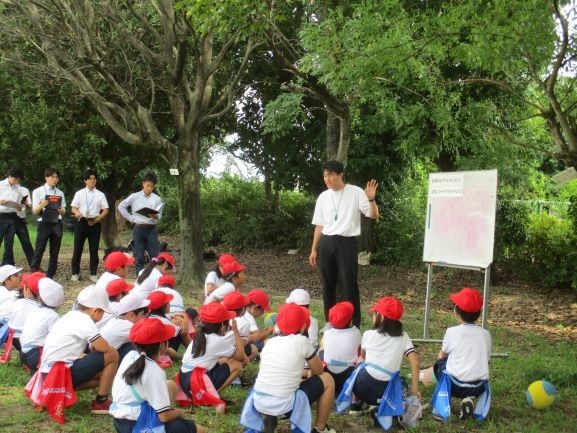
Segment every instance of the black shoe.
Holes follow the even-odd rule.
[[[277,418],[276,416],[268,415],[263,415],[263,420],[264,424],[263,433],[276,433],[277,425]]]
[[[360,403],[353,403],[351,404],[349,409],[348,414],[352,416],[360,416],[368,412],[369,411],[369,407],[364,403],[362,402],[358,402]]]
[[[474,403],[473,398],[469,397],[468,397],[461,399],[461,410],[460,414],[459,419],[463,420],[468,418],[472,418],[473,417],[474,409]]]

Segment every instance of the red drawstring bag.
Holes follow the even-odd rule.
[[[6,323],[0,330],[0,343],[2,342],[4,343],[4,351],[0,359],[0,364],[4,364],[10,361],[11,357],[11,352],[13,339],[14,331],[13,329],[9,328]],[[1,348],[2,344],[0,344]]]
[[[225,402],[221,399],[210,378],[206,374],[205,368],[195,367],[190,376],[190,386],[192,397],[192,399],[187,396],[182,390],[180,386],[180,374],[177,374],[175,380],[179,388],[179,392],[176,398],[177,402],[182,406],[189,406],[193,404],[199,406],[215,406],[216,412],[224,412],[226,407]]]
[[[36,372],[25,387],[25,393],[35,405],[45,407],[52,418],[60,424],[64,424],[65,420],[64,415],[65,408],[75,404],[77,400],[75,392],[73,388],[71,372],[64,362],[56,362],[47,373]]]

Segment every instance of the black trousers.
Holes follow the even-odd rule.
[[[40,270],[43,255],[49,241],[50,244],[49,251],[49,263],[46,273],[48,278],[53,278],[56,273],[58,260],[58,256],[61,244],[63,232],[63,226],[61,221],[54,223],[47,223],[39,221],[35,249],[32,261],[30,267],[33,272]]]
[[[17,216],[14,219],[15,233],[19,240],[24,253],[28,262],[29,266],[31,265],[34,253],[34,250],[31,243],[27,227],[27,223],[25,218],[21,218]]]
[[[14,220],[15,213],[0,213],[0,246],[4,240],[4,252],[3,259],[1,265],[14,265],[13,246],[13,242],[15,233]]]
[[[337,302],[336,296],[337,286],[341,288],[343,296],[343,300],[351,302],[354,306],[353,323],[355,326],[360,327],[361,318],[360,307],[360,298],[357,277],[358,272],[357,241],[355,237],[347,237],[335,235],[331,236],[322,235],[319,245],[318,251],[319,265],[323,290],[324,313],[327,321],[329,309]]]
[[[90,275],[96,275],[99,263],[98,252],[101,233],[101,223],[90,226],[87,219],[83,218],[75,223],[74,234],[74,245],[73,254],[71,262],[71,273],[74,275],[80,273],[80,263],[83,250],[86,239],[88,239],[90,262],[89,267],[90,271]]]

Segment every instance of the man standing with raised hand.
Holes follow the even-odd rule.
[[[313,240],[309,262],[314,267],[318,264],[320,269],[325,317],[328,321],[328,311],[336,302],[336,294],[337,284],[341,287],[345,301],[351,302],[354,307],[353,324],[359,328],[361,320],[359,291],[357,277],[358,272],[357,243],[355,237],[360,235],[361,229],[361,213],[370,218],[377,219],[379,215],[379,210],[375,200],[378,184],[376,180],[372,179],[368,182],[364,191],[359,187],[345,183],[343,179],[344,169],[343,164],[338,161],[333,160],[326,163],[323,169],[323,178],[327,188],[317,199],[312,224],[316,226],[314,231]]]

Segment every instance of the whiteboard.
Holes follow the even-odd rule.
[[[497,170],[467,171],[429,174],[429,181],[427,211],[423,257],[423,262],[440,262],[446,264],[486,268],[493,262],[493,255],[497,185]]]

